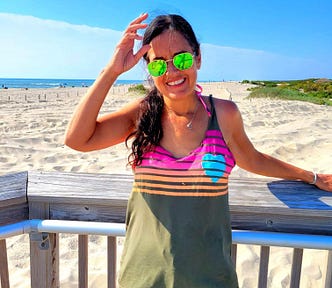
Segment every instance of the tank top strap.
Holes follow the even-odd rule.
[[[208,108],[206,108],[208,112],[210,117],[209,124],[209,130],[217,130],[221,131],[218,123],[217,114],[215,108],[214,102],[212,94],[209,95],[209,100],[211,108],[211,111],[208,110]]]
[[[209,100],[211,107],[211,112],[209,111],[212,117],[213,115],[214,117],[215,111],[214,103],[213,99],[213,95],[211,93],[209,96]]]

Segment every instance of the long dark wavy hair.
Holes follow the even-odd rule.
[[[126,145],[128,145],[128,140],[133,137],[134,137],[132,144],[132,151],[128,158],[129,164],[134,168],[141,164],[144,153],[152,150],[154,146],[158,145],[163,135],[162,125],[161,121],[164,104],[163,96],[159,92],[150,77],[151,88],[146,96],[141,102],[138,116],[136,122],[136,129],[126,138]],[[157,16],[149,25],[146,29],[143,38],[142,44],[145,45],[150,43],[156,37],[165,31],[170,30],[179,32],[186,39],[193,50],[195,56],[200,55],[200,45],[190,24],[181,16],[172,14]],[[146,53],[143,58],[148,62],[149,61]]]

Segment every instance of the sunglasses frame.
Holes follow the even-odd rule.
[[[190,52],[183,52],[176,55],[171,59],[166,60],[162,59],[157,59],[152,61],[147,64],[148,71],[151,76],[156,77],[160,77],[164,75],[167,71],[168,67],[168,62],[172,62],[175,68],[181,71],[187,70],[191,68],[193,65],[195,57],[195,55]],[[183,69],[178,68],[175,64],[174,59],[179,56],[184,54],[188,55],[189,54],[192,58],[191,60],[192,62],[190,66],[190,67]],[[158,63],[156,62],[161,62],[163,68],[166,64],[166,68],[162,74],[155,75],[150,71],[153,70],[148,67],[151,66],[152,63]],[[159,70],[161,70],[160,68]]]

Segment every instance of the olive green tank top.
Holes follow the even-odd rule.
[[[234,157],[225,142],[219,126],[213,103],[213,99],[210,95],[211,110],[208,128],[205,137],[200,146],[184,157],[176,158],[171,153],[160,146],[155,147],[153,151],[146,153],[141,164],[135,168],[135,175],[133,189],[129,200],[127,209],[126,226],[127,230],[119,277],[120,288],[210,288],[217,287],[234,288],[238,286],[236,273],[231,258],[231,230],[228,199],[228,177],[235,164]]]

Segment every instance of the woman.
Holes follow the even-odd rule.
[[[235,164],[249,171],[267,176],[305,181],[332,192],[332,175],[315,174],[278,160],[256,150],[245,134],[240,113],[234,102],[202,96],[201,89],[197,84],[197,73],[201,65],[200,46],[190,25],[185,19],[176,15],[165,15],[156,17],[149,26],[143,22],[149,16],[143,13],[129,25],[117,47],[111,60],[82,100],[74,114],[66,134],[66,144],[76,150],[87,151],[102,149],[133,138],[131,162],[135,176],[132,193],[128,202],[126,239],[119,278],[120,287],[200,287],[238,287],[236,274],[230,258],[231,236],[228,202],[228,177]],[[109,90],[120,74],[132,68],[143,56],[146,61],[153,81],[153,88],[143,100],[135,101],[115,112],[99,118],[98,113]],[[134,40],[143,40],[143,46],[134,54],[133,50]],[[147,28],[143,38],[136,31]]]

